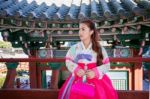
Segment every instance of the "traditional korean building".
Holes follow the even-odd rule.
[[[69,46],[63,46],[67,43],[71,45],[79,41],[78,33],[79,27],[79,21],[85,19],[90,19],[94,21],[100,36],[106,45],[106,48],[110,57],[113,58],[111,69],[113,71],[121,71],[119,72],[127,71],[122,75],[127,75],[126,85],[125,90],[142,90],[142,78],[143,74],[142,63],[142,54],[146,52],[150,44],[150,0],[62,0],[51,0],[43,2],[39,2],[35,0],[0,0],[0,31],[4,41],[9,41],[15,49],[16,48],[21,47],[28,56],[29,54],[29,59],[37,58],[44,59],[53,57],[56,58],[62,58],[64,57]],[[54,89],[58,89],[58,79],[60,67],[66,70],[64,64],[64,63],[53,63],[48,62],[44,63],[31,62],[29,67],[30,75],[31,88],[44,88],[44,80],[45,70],[49,69],[53,69],[53,77],[52,77]],[[8,77],[5,83],[4,88],[12,87],[13,78],[16,76],[12,75]],[[129,58],[122,61],[118,63],[121,58]],[[13,64],[15,69],[17,64]]]

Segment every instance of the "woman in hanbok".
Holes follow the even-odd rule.
[[[118,99],[117,93],[113,87],[111,81],[106,74],[110,67],[110,63],[109,58],[105,49],[105,48],[100,45],[99,37],[95,27],[95,23],[90,20],[83,20],[85,21],[81,21],[79,25],[79,36],[81,41],[71,47],[68,51],[66,55],[66,65],[71,74],[60,89],[58,99]],[[87,85],[90,87],[85,86],[83,85]]]

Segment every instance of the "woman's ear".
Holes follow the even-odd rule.
[[[92,29],[90,33],[92,35],[94,32]]]

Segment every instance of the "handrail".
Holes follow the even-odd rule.
[[[57,99],[58,97],[59,90],[43,89],[31,89],[27,90],[17,89],[4,89],[0,90],[0,97],[3,99],[9,99],[13,97],[13,99]],[[117,91],[118,95],[118,99],[148,99],[149,93],[148,91],[125,91],[121,90],[123,91]]]
[[[48,58],[44,59],[38,58],[0,58],[0,62],[65,62],[65,58]],[[150,62],[150,58],[135,57],[131,58],[110,58],[110,61],[113,62],[133,62],[137,63],[142,62]]]

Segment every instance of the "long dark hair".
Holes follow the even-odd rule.
[[[94,23],[92,20],[88,19],[80,21],[80,23],[83,23],[87,25],[90,29],[94,31],[94,32],[91,36],[92,44],[92,48],[97,54],[97,66],[100,66],[102,63],[103,57],[102,53],[101,46],[98,41],[100,40],[99,36]]]

